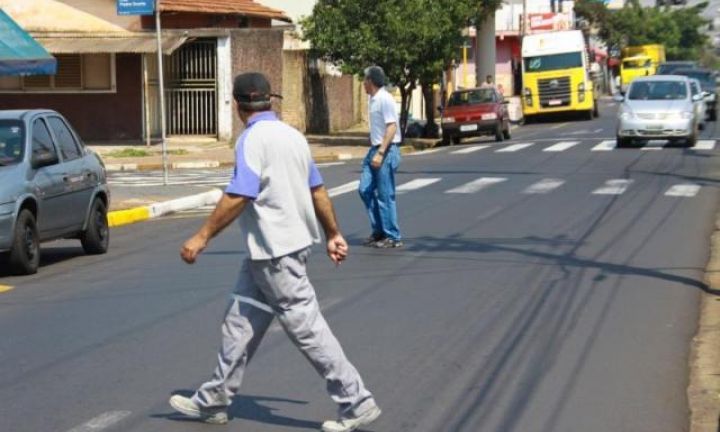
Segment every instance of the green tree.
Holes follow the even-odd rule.
[[[457,53],[457,48],[462,42],[462,32],[485,3],[496,4],[501,0],[484,0],[480,2],[468,0],[319,0],[313,10],[313,14],[302,21],[304,39],[310,41],[313,51],[318,57],[337,65],[346,73],[360,74],[368,65],[377,65],[383,68],[392,84],[398,87],[401,94],[400,128],[404,135],[407,124],[410,95],[419,83],[429,89],[440,80],[442,71],[451,64]],[[427,112],[434,118],[434,111],[431,103]]]

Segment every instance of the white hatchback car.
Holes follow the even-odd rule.
[[[704,95],[700,94],[693,95],[690,80],[685,76],[655,75],[656,76],[638,77],[632,82],[625,96],[619,96],[615,99],[622,104],[618,112],[617,141],[617,147],[626,147],[637,141],[660,140],[665,139],[674,144],[681,143],[687,146],[694,146],[697,140],[700,121],[698,117],[696,103],[702,101]]]

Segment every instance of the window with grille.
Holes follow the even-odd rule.
[[[40,75],[20,77],[0,77],[0,93],[15,92],[39,92],[43,93],[62,92],[115,92],[115,63],[114,54],[55,54],[58,66],[56,75]]]

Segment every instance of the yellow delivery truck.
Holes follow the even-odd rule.
[[[624,93],[634,78],[642,76],[654,75],[660,63],[665,62],[665,47],[660,44],[647,44],[649,45],[631,46],[623,48],[621,54],[620,74],[621,84],[621,91]]]
[[[590,67],[588,53],[582,32],[578,30],[570,30],[527,35],[522,40],[522,76],[523,88],[522,101],[523,115],[527,121],[538,115],[565,112],[582,112],[589,120],[598,115],[597,96],[589,71]]]

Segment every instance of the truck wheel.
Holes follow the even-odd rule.
[[[11,271],[16,274],[21,275],[35,274],[38,270],[40,257],[39,238],[35,218],[29,210],[25,209],[20,212],[18,217],[13,235],[13,240],[9,256],[9,262]]]
[[[93,202],[89,215],[89,219],[87,222],[87,229],[82,234],[80,239],[84,251],[88,254],[102,254],[106,253],[109,245],[109,229],[107,219],[107,210],[105,205],[102,200],[96,198]]]

